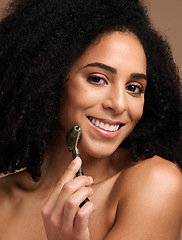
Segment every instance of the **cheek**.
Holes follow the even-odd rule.
[[[129,114],[131,121],[135,123],[135,124],[139,121],[143,114],[144,101],[141,100],[141,101],[136,102],[130,105],[129,112]]]
[[[101,95],[99,90],[98,92],[99,89],[96,89],[91,86],[88,84],[82,84],[80,82],[80,86],[74,87],[76,88],[69,89],[67,96],[67,101],[68,99],[70,104],[70,108],[71,108],[76,111],[77,110],[84,110],[88,108],[92,107],[98,104],[102,101],[102,93]]]
[[[88,107],[92,104],[92,99],[93,99],[90,95],[88,91],[83,89],[80,89],[80,91],[72,91],[72,93],[68,95],[67,99],[68,99],[69,104],[69,108],[73,110],[71,111],[76,111],[84,109]]]
[[[65,124],[66,123],[70,123],[70,125],[77,124],[78,124],[78,122],[84,114],[84,110],[88,108],[94,104],[95,99],[90,92],[83,88],[78,88],[71,87],[69,90],[68,88],[61,100],[61,104],[59,114],[59,121],[61,125]]]

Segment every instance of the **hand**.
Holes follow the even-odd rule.
[[[47,201],[42,210],[42,216],[48,240],[90,240],[89,234],[88,223],[88,219],[90,215],[94,210],[94,206],[91,202],[87,202],[80,208],[79,206],[85,199],[93,194],[93,190],[89,187],[93,181],[91,177],[84,176],[80,176],[75,178],[76,173],[81,165],[81,159],[77,157],[77,158],[73,160],[60,180]]]

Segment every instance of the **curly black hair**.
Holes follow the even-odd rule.
[[[180,79],[177,67],[174,62],[170,48],[165,38],[155,30],[151,23],[145,6],[139,0],[14,0],[10,5],[5,17],[0,22],[0,68],[1,72],[0,79],[0,173],[12,172],[25,167],[36,182],[40,177],[44,153],[53,141],[56,133],[56,127],[61,95],[63,91],[65,79],[74,63],[97,38],[110,31],[129,31],[135,34],[142,44],[147,58],[147,73],[148,83],[146,92],[143,116],[131,134],[120,146],[128,148],[134,161],[142,156],[150,157],[156,154],[178,164],[182,168],[181,146],[182,130],[181,110],[182,106],[180,92]]]

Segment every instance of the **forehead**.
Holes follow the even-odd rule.
[[[133,33],[129,32],[123,32],[113,31],[115,32],[110,32],[105,34],[100,37],[92,44],[89,47],[84,53],[78,60],[76,63],[77,66],[80,65],[88,64],[92,62],[99,62],[104,63],[111,66],[115,64],[115,67],[121,67],[121,64],[125,64],[126,63],[132,67],[135,66],[142,69],[137,69],[143,71],[146,67],[146,58],[144,50],[142,45],[138,39]]]
[[[85,54],[91,54],[93,51],[95,55],[95,52],[104,50],[104,52],[106,52],[110,50],[127,50],[130,48],[131,50],[135,50],[137,53],[142,52],[144,53],[144,50],[142,45],[138,38],[132,33],[130,32],[123,32],[113,31],[115,32],[110,32],[103,35],[99,38],[86,50]]]

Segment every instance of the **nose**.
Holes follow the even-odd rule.
[[[107,97],[106,95],[103,102],[103,106],[106,110],[107,109],[113,110],[117,114],[125,112],[127,109],[127,102],[125,89],[118,86],[113,86],[108,92]]]

